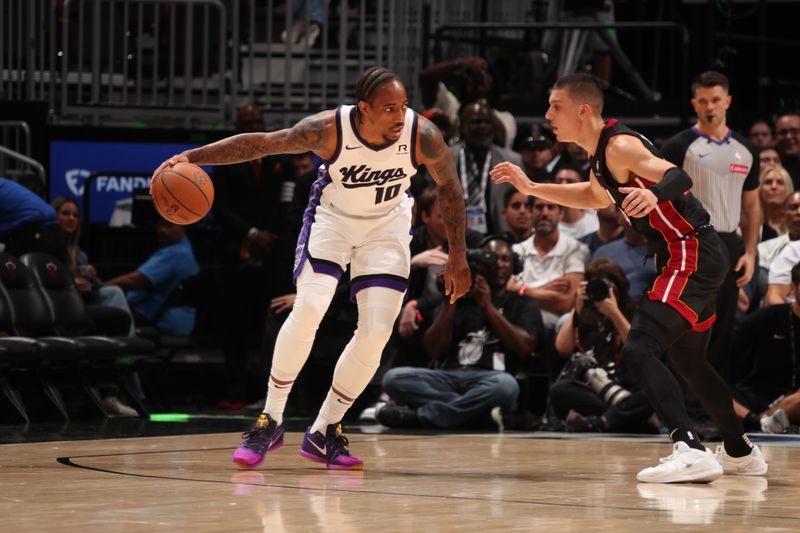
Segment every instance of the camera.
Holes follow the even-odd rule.
[[[585,376],[587,371],[597,366],[596,360],[591,352],[586,354],[578,353],[573,354],[564,366],[559,375],[556,381],[562,381],[585,382]]]
[[[481,265],[494,265],[497,261],[497,254],[491,251],[482,249],[468,249],[466,252],[467,263],[473,278],[478,271]]]
[[[608,405],[612,406],[616,405],[632,394],[629,391],[611,379],[605,369],[598,367],[588,369],[585,373],[585,380],[588,387],[605,401]]]
[[[585,354],[581,353],[574,353],[565,365],[556,381],[570,381],[583,384],[605,401],[610,406],[616,405],[632,394],[611,377],[606,369],[598,366],[594,355],[591,351]]]
[[[596,278],[588,281],[585,291],[588,299],[592,302],[599,302],[604,300],[609,297],[610,292],[614,286],[613,282],[605,278]]]
[[[472,281],[474,281],[475,275],[479,273],[479,269],[481,265],[494,265],[497,261],[497,254],[494,252],[478,248],[476,249],[466,249],[466,257]],[[436,285],[440,292],[444,293],[445,289],[444,280],[443,276],[439,276],[436,281]]]

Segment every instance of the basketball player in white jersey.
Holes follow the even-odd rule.
[[[306,432],[300,451],[301,456],[327,465],[329,469],[363,469],[363,461],[349,452],[347,439],[342,435],[340,423],[346,412],[372,378],[403,301],[410,267],[410,234],[412,198],[407,191],[419,164],[425,164],[438,186],[440,204],[447,228],[449,254],[444,273],[446,292],[454,302],[470,288],[470,276],[465,255],[465,212],[463,196],[451,154],[436,126],[407,107],[406,90],[396,74],[379,66],[365,71],[356,85],[356,106],[344,106],[307,117],[289,129],[274,132],[241,134],[171,157],[153,174],[179,162],[219,165],[242,162],[274,154],[313,152],[326,161],[312,189],[295,255],[294,277],[298,289],[295,303],[276,340],[265,409],[233,455],[233,462],[248,469],[261,465],[267,452],[283,445],[283,413],[293,382],[307,359],[320,321],[329,306],[338,281],[349,262],[351,269],[351,295],[357,302],[359,313],[357,330],[342,354],[335,369],[332,386],[313,425]]]

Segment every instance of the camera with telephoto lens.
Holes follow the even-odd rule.
[[[632,394],[609,376],[607,371],[603,368],[599,367],[592,351],[587,353],[576,353],[572,355],[565,365],[556,381],[569,381],[583,384],[600,397],[610,406],[616,405]]]
[[[610,293],[614,286],[613,282],[605,278],[596,278],[588,281],[585,290],[587,297],[590,302],[599,302],[608,298]]]
[[[589,388],[599,396],[610,406],[614,406],[632,394],[629,391],[611,379],[605,369],[598,367],[587,370],[584,377],[585,381]]]

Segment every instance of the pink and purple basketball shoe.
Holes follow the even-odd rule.
[[[284,429],[284,424],[279,425],[265,413],[262,413],[253,426],[250,431],[243,433],[242,438],[245,439],[234,452],[232,458],[234,463],[243,468],[254,468],[260,465],[263,461],[267,452],[275,450],[283,445]]]
[[[348,448],[350,442],[342,433],[341,423],[328,425],[324,435],[320,432],[311,433],[309,428],[306,432],[301,447],[300,456],[316,462],[325,463],[328,469],[341,470],[363,470],[363,462],[361,458],[351,455]]]

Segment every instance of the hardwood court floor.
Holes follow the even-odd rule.
[[[796,466],[800,461],[800,448],[771,443],[763,448],[771,467],[767,478],[724,477],[710,485],[669,485],[637,484],[634,473],[668,453],[670,446],[636,439],[583,438],[579,439],[532,438],[526,434],[434,436],[351,434],[351,449],[366,459],[364,472],[331,472],[298,456],[301,433],[287,433],[285,448],[272,452],[259,470],[243,471],[231,465],[230,455],[240,436],[222,434],[2,445],[0,449],[0,531],[193,531],[259,531],[402,532],[433,531],[648,531],[752,531],[764,528],[789,531],[800,529],[800,480]]]

